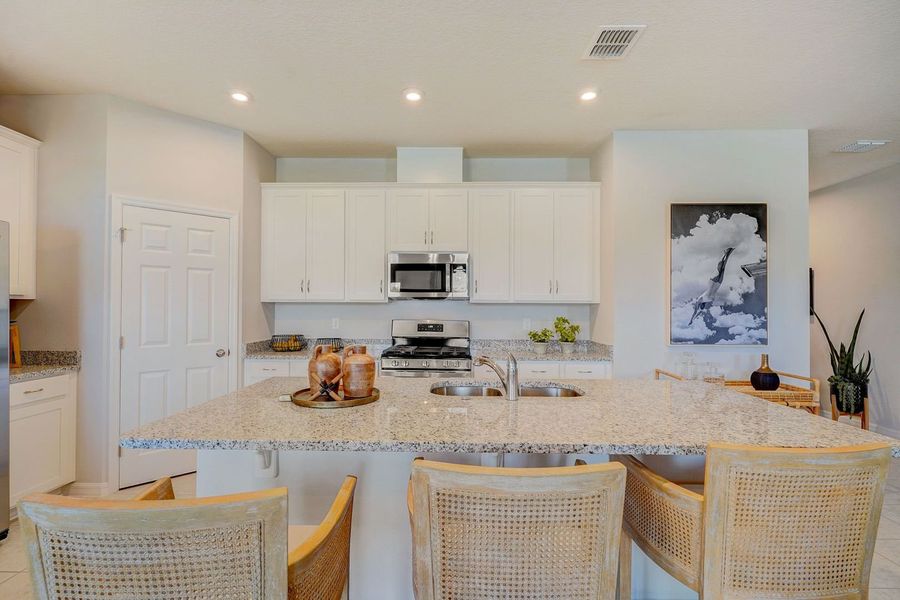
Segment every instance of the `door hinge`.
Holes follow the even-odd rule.
[[[119,347],[120,349],[124,349],[125,345],[125,340],[124,336],[120,336],[119,339]]]
[[[121,446],[119,446],[118,449],[118,456],[121,457],[122,457],[123,451]]]

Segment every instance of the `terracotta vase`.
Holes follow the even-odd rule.
[[[367,354],[365,345],[355,345],[344,348],[343,357],[342,378],[345,398],[357,398],[370,396],[373,390],[376,374],[375,361],[373,357]]]
[[[313,377],[314,373],[320,381],[331,380],[338,376],[341,372],[341,359],[339,355],[333,352],[333,347],[327,346],[317,345],[314,350],[312,356],[309,361],[308,368],[309,381],[311,389],[315,390],[318,385]]]
[[[752,387],[756,390],[763,391],[773,391],[778,389],[780,385],[780,379],[777,373],[769,367],[768,358],[768,354],[761,354],[761,367],[752,373],[750,379]]]

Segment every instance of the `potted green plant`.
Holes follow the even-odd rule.
[[[564,354],[572,354],[574,351],[574,345],[577,335],[580,331],[580,326],[576,324],[572,324],[566,317],[557,317],[554,322],[554,327],[559,338],[561,348]]]
[[[829,377],[830,393],[834,396],[838,409],[842,412],[853,414],[863,411],[863,401],[867,396],[867,388],[872,370],[872,361],[871,352],[867,352],[861,356],[859,362],[855,362],[855,352],[859,330],[865,311],[860,313],[848,346],[841,342],[839,349],[835,347],[823,322],[817,314],[813,313],[821,327],[829,345],[830,359],[833,375]]]
[[[546,354],[548,345],[553,336],[553,332],[549,328],[544,328],[540,330],[533,330],[528,333],[528,336],[532,342],[534,352],[541,355]]]

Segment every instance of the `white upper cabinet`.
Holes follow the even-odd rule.
[[[446,190],[432,190],[429,194],[429,220],[430,224],[429,241],[429,249],[435,251],[464,252],[468,249],[468,213],[467,194],[466,190],[448,189]]]
[[[596,261],[595,204],[600,190],[596,184],[585,183],[422,185],[415,187],[387,184],[281,184],[263,184],[262,205],[262,236],[261,297],[264,302],[387,302],[386,254],[397,251],[430,252],[470,252],[470,301],[476,303],[586,303],[595,301],[593,272]]]
[[[446,251],[465,252],[468,246],[467,194],[465,190],[448,188],[436,190],[416,189],[400,189],[391,191],[388,198],[389,229],[390,233],[388,251]]]
[[[261,297],[263,301],[339,301],[344,299],[344,190],[315,190],[280,188],[264,189],[262,197]]]
[[[266,301],[300,301],[305,298],[306,266],[307,194],[305,190],[276,189],[263,189],[261,219],[262,223],[261,240],[261,300]]]
[[[345,237],[345,207],[343,190],[311,190],[308,195],[307,230],[307,254],[306,301],[340,301],[344,299]]]
[[[512,239],[512,195],[509,189],[481,189],[471,191],[469,198],[471,257],[470,266],[472,272],[470,293],[472,302],[507,302],[511,299],[512,267],[511,255]]]
[[[544,189],[518,190],[515,196],[514,215],[515,219],[514,230],[514,300],[524,302],[538,302],[551,301],[553,296],[554,276],[554,206],[553,191]]]
[[[518,191],[515,198],[514,271],[514,300],[521,302],[544,302],[565,303],[588,302],[592,301],[594,240],[593,199],[592,189],[531,189]]]
[[[353,302],[386,302],[386,194],[384,190],[354,190],[347,190],[346,209],[346,269],[347,273],[346,288],[346,300]]]
[[[593,198],[590,190],[580,189],[556,191],[554,201],[554,300],[561,302],[587,302],[591,300],[593,288]]]
[[[390,240],[388,251],[419,251],[428,249],[429,216],[428,203],[428,191],[416,189],[391,190],[388,201],[388,205]]]
[[[37,155],[40,142],[9,129],[0,126],[0,219],[10,224],[9,255],[10,296],[19,298],[34,299],[36,292],[36,233]]]

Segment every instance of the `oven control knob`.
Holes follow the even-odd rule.
[[[422,363],[422,367],[424,368],[428,368],[429,366],[429,361],[425,360],[423,360]]]
[[[398,367],[399,365],[399,361],[397,360],[392,360],[391,362],[391,366],[394,367]]]
[[[404,368],[409,366],[409,361],[404,360],[403,362],[402,360],[401,366],[404,367]]]
[[[459,366],[459,362],[454,360],[448,360],[444,361],[444,366],[447,367],[457,367]]]

